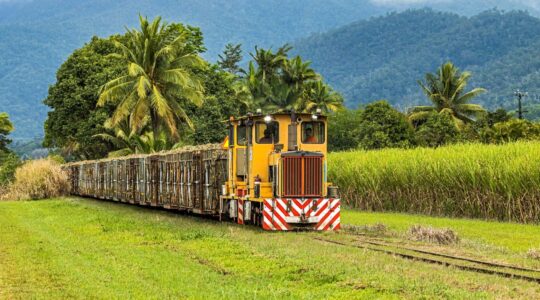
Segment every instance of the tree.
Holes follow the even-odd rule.
[[[217,143],[222,142],[227,133],[227,123],[223,121],[228,120],[230,116],[237,116],[248,111],[239,105],[239,101],[235,96],[235,92],[233,86],[236,78],[232,76],[215,65],[211,65],[207,69],[196,72],[203,84],[205,91],[205,103],[201,108],[193,104],[186,105],[186,111],[193,121],[194,126],[194,130],[189,132],[186,142],[196,144]]]
[[[0,115],[0,154],[9,152],[8,148],[7,150],[7,145],[12,142],[11,141],[11,140],[7,138],[7,135],[11,133],[14,129],[12,122],[9,120],[9,116],[6,112],[1,112]]]
[[[6,146],[12,142],[7,137],[14,129],[13,123],[9,120],[9,116],[6,112],[1,112],[0,115],[0,189],[9,182],[13,178],[15,170],[20,164],[20,161],[17,155],[8,149]]]
[[[441,113],[441,114],[432,112],[427,118],[425,122],[416,129],[416,140],[419,145],[429,147],[437,147],[456,142],[459,136],[459,132],[453,121],[452,116],[446,113]]]
[[[344,108],[328,116],[328,147],[329,151],[343,151],[357,148],[359,143],[359,136],[358,132],[362,121],[362,109],[352,110]]]
[[[114,41],[124,38],[120,36],[113,36],[105,39],[94,37],[80,49],[75,50],[61,66],[58,70],[56,76],[56,83],[49,87],[48,95],[44,102],[50,109],[45,125],[45,137],[43,143],[45,147],[58,148],[64,155],[73,159],[91,159],[103,157],[109,152],[114,150],[114,146],[108,142],[94,137],[105,130],[103,124],[115,109],[113,105],[96,108],[99,87],[109,81],[125,73],[123,65],[118,59],[111,59],[108,55],[115,52]]]
[[[525,120],[517,119],[511,119],[510,121],[498,123],[493,126],[492,131],[489,142],[499,143],[510,142],[520,140],[536,140],[540,139],[540,124]]]
[[[358,131],[359,147],[366,149],[378,149],[390,147],[411,147],[414,143],[414,132],[412,126],[407,120],[406,116],[401,113],[390,106],[387,101],[381,100],[367,105],[361,115],[361,120]]]
[[[310,66],[310,62],[305,62],[299,56],[289,59],[287,55],[291,48],[289,45],[284,45],[275,53],[270,49],[266,50],[256,47],[255,52],[249,54],[254,58],[249,63],[248,69],[235,85],[235,95],[247,110],[254,110],[258,108],[269,111],[290,110],[295,110],[299,112],[313,112],[320,109],[326,112],[334,111],[342,107],[343,99],[340,94],[334,91],[327,85],[322,82],[322,78]]]
[[[242,70],[238,65],[242,59],[242,55],[241,44],[235,44],[228,43],[225,47],[223,54],[218,55],[219,59],[217,63],[221,69],[230,73],[234,75],[238,75]]]
[[[317,81],[313,82],[308,83],[304,92],[304,97],[302,106],[304,111],[313,113],[318,109],[325,113],[328,113],[336,111],[341,108],[343,108],[343,97],[338,93],[333,90],[329,85],[325,84],[321,81]]]
[[[478,117],[485,112],[482,106],[468,103],[477,96],[487,91],[482,88],[476,88],[468,92],[464,92],[472,73],[466,72],[460,73],[459,69],[450,62],[447,62],[438,69],[436,74],[428,73],[425,77],[426,83],[418,81],[423,91],[434,106],[418,106],[414,108],[409,116],[410,121],[425,120],[431,112],[435,112],[449,114],[458,128],[462,128],[465,123],[471,123]]]
[[[121,52],[114,57],[122,59],[127,70],[127,74],[116,78],[103,85],[98,101],[98,106],[103,106],[107,103],[113,103],[116,108],[110,120],[112,125],[116,126],[128,118],[132,133],[138,133],[148,125],[157,137],[161,130],[167,130],[172,140],[176,142],[180,138],[178,130],[179,123],[184,123],[192,127],[191,121],[184,109],[186,101],[201,106],[203,101],[203,87],[199,79],[195,77],[191,69],[204,68],[207,64],[198,54],[197,50],[189,42],[189,30],[182,26],[171,27],[166,24],[162,24],[160,16],[156,18],[150,23],[145,17],[140,17],[140,30],[128,29],[126,41],[114,43]]]

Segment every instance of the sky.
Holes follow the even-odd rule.
[[[373,3],[379,5],[391,6],[396,5],[424,4],[447,3],[452,3],[459,2],[459,0],[369,0]],[[536,9],[540,8],[540,0],[511,0],[509,1],[499,1],[502,2],[512,2],[518,4],[526,5]],[[497,4],[497,0],[491,1],[485,1],[491,4]]]

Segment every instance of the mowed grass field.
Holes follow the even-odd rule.
[[[452,298],[514,298],[531,299],[540,297],[540,284],[459,270],[452,268],[406,260],[381,253],[317,241],[314,237],[346,239],[343,233],[285,232],[269,233],[254,227],[225,223],[159,210],[80,198],[66,198],[50,200],[17,202],[12,201],[0,202],[0,298],[187,298],[202,299],[231,298],[239,299],[294,298],[312,299],[331,298],[351,299]],[[453,228],[460,236],[462,243],[452,246],[421,245],[453,253],[461,253],[540,268],[539,262],[526,257],[525,252],[532,247],[540,247],[540,227],[528,225],[436,218],[398,214],[366,213],[355,211],[343,211],[342,223],[360,225],[382,223],[389,229],[385,234],[395,239],[402,239],[410,225],[419,224]]]

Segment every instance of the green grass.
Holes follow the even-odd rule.
[[[540,295],[540,285],[417,262],[409,261],[379,253],[314,241],[313,237],[322,235],[340,239],[343,235],[331,233],[268,233],[254,227],[223,223],[152,209],[85,199],[68,198],[51,200],[22,202],[0,202],[0,298],[204,298],[276,299],[291,298],[317,299],[324,298],[360,299],[385,298],[391,299],[412,298],[518,298],[531,299]],[[361,224],[380,222],[387,224],[398,233],[407,229],[409,223],[430,223],[434,225],[450,225],[464,231],[463,235],[483,243],[495,243],[498,238],[490,237],[490,224],[505,232],[519,231],[523,236],[538,241],[538,231],[532,231],[535,227],[513,224],[502,224],[415,217],[404,215],[374,214],[349,211],[343,213],[343,222]],[[519,247],[508,247],[517,253],[528,246],[523,242],[518,240]],[[506,241],[496,245],[507,247],[513,243]]]
[[[540,142],[517,142],[501,145],[467,144],[433,148],[399,149],[385,149],[377,151],[361,151],[330,153],[329,158],[329,178],[340,187],[344,201],[353,207],[368,210],[420,213],[437,216],[465,217],[535,223],[540,223],[540,151]]]
[[[468,219],[461,219],[441,218],[418,215],[403,214],[397,213],[370,213],[350,210],[342,212],[342,217],[347,223],[361,225],[381,223],[386,225],[391,229],[403,234],[413,225],[420,224],[440,228],[449,228],[457,232],[461,238],[469,241],[474,242],[488,246],[499,247],[501,250],[513,252],[517,254],[523,254],[532,248],[540,248],[540,226],[536,225],[529,225],[501,222],[493,222]]]

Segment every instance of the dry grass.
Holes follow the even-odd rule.
[[[446,228],[442,229],[438,229],[431,227],[426,227],[419,225],[413,225],[409,230],[409,239],[416,241],[421,241],[439,244],[444,245],[456,244],[460,241],[457,233],[450,229]]]
[[[540,260],[540,249],[532,248],[528,250],[527,255],[528,257],[536,260]]]
[[[6,193],[0,198],[10,200],[41,199],[66,195],[69,190],[69,183],[67,174],[61,168],[59,163],[50,159],[40,159],[26,162],[15,171],[15,180],[10,185]]]
[[[361,226],[351,225],[345,224],[341,226],[342,230],[348,233],[355,234],[366,234],[364,233],[373,234],[383,234],[387,231],[387,227],[385,224],[379,223],[375,223],[377,224],[369,225],[365,225]]]

